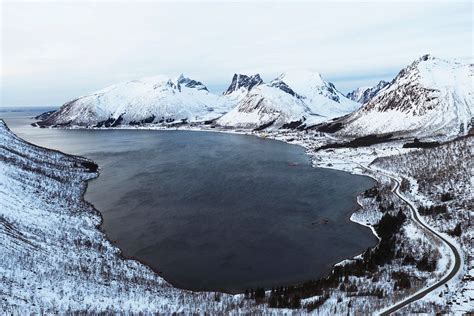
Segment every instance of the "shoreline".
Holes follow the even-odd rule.
[[[351,174],[357,176],[368,177],[374,180],[374,184],[379,183],[375,177],[354,170],[350,171],[331,167],[321,166],[315,165],[306,144],[288,142],[284,139],[262,136],[260,132],[226,129],[209,129],[196,127],[194,128],[171,128],[158,126],[158,128],[138,127],[133,126],[129,128],[128,127],[111,127],[107,128],[103,127],[97,128],[78,128],[46,127],[53,129],[80,130],[97,130],[101,131],[118,130],[134,130],[141,131],[172,132],[176,131],[205,132],[241,135],[258,138],[264,140],[269,140],[281,142],[290,145],[297,146],[303,148],[305,155],[311,168],[315,168],[328,169]],[[125,255],[123,251],[114,240],[110,239],[103,228],[103,217],[100,211],[90,202],[85,199],[85,196],[89,181],[95,179],[100,176],[100,167],[99,165],[97,177],[87,180],[87,184],[82,196],[83,201],[92,206],[100,215],[101,223],[98,228],[107,238],[112,244],[120,250],[121,257],[125,260],[134,260],[146,266],[159,276],[163,278],[159,270],[151,266],[143,260],[131,255]],[[354,223],[369,229],[374,237],[376,238],[376,242],[373,246],[369,246],[371,249],[378,246],[380,239],[376,233],[374,227],[353,219],[353,215],[363,207],[358,202],[359,197],[366,191],[363,191],[356,194],[354,198],[354,203],[355,209],[344,211],[344,219],[349,223]],[[310,278],[304,281],[296,282],[289,282],[279,286],[297,286],[316,279],[323,279],[330,275],[334,269],[336,267],[356,259],[362,255],[368,248],[364,248],[363,252],[358,252],[343,259],[336,260],[328,264],[328,272],[319,277],[314,278]],[[207,292],[211,293],[216,292],[232,295],[242,295],[246,291],[238,292],[229,292],[213,290],[195,290],[177,286],[165,279],[169,284],[178,289],[185,291],[189,291],[197,293],[202,292]]]
[[[67,193],[66,197],[49,195],[49,190],[43,193],[35,192],[31,197],[39,203],[21,209],[21,215],[12,210],[11,216],[0,218],[0,237],[2,237],[2,224],[17,220],[17,216],[30,216],[33,209],[45,218],[42,224],[51,225],[51,211],[58,212],[60,222],[65,216],[77,232],[70,232],[61,226],[47,232],[44,236],[65,234],[69,235],[67,239],[51,240],[50,246],[37,248],[41,251],[20,256],[15,249],[5,248],[11,253],[9,257],[15,260],[34,260],[34,278],[22,278],[23,282],[5,292],[0,291],[0,304],[4,310],[14,313],[49,312],[54,313],[75,310],[87,310],[94,313],[116,310],[126,310],[132,313],[163,313],[167,314],[180,313],[199,313],[203,305],[211,312],[222,313],[230,306],[238,303],[247,313],[267,311],[269,307],[263,306],[259,307],[252,302],[244,300],[242,294],[231,295],[214,291],[205,291],[195,292],[175,287],[163,278],[158,271],[138,259],[124,255],[121,249],[109,238],[102,228],[103,216],[92,204],[83,198],[90,180],[97,178],[99,174],[97,170],[92,171],[80,162],[94,163],[90,159],[33,144],[19,137],[0,118],[0,140],[3,135],[9,144],[16,147],[23,146],[27,153],[20,159],[29,159],[32,154],[36,164],[53,172],[65,173],[56,162],[74,163],[75,176],[65,175],[63,180],[49,178],[45,180],[64,181],[64,185],[54,189],[64,190],[64,186],[70,186],[75,189]],[[18,181],[34,181],[45,177],[41,170],[24,170],[21,165],[9,162],[9,158],[0,156],[0,163],[5,162],[5,174],[0,173],[0,179],[5,180],[0,186]],[[4,282],[18,282],[15,276],[32,274],[31,266],[16,265],[4,278]],[[49,283],[54,276],[60,282],[45,290],[52,290],[47,297],[42,296],[43,283]],[[30,232],[18,230],[18,237],[7,232],[5,236],[7,243]],[[12,178],[10,172],[25,171],[29,177],[19,178]],[[24,291],[30,288],[20,285],[25,282],[39,286],[34,292]],[[93,275],[105,267],[100,265],[101,260],[108,270],[107,275]],[[44,261],[45,265],[33,258],[44,255],[53,261]],[[0,193],[15,198],[6,186]],[[29,295],[30,300],[24,300],[12,291]],[[13,150],[6,146],[6,153],[19,154],[18,149]],[[69,266],[76,267],[71,274],[66,270]],[[81,266],[81,260],[87,260],[88,267]],[[58,305],[55,300],[58,297],[65,302]],[[50,277],[46,279],[42,278],[42,270]],[[46,196],[48,208],[42,208]],[[70,197],[73,204],[63,202]],[[66,251],[62,253],[63,245],[67,245]],[[72,243],[71,237],[79,238]],[[1,298],[10,293],[3,302]],[[61,291],[56,290],[59,283]],[[100,296],[91,295],[100,292]],[[26,189],[31,190],[28,183]],[[84,305],[85,298],[89,302]],[[25,229],[29,228],[25,222]],[[48,162],[44,163],[45,156]],[[43,234],[41,230],[36,232]]]
[[[158,126],[158,128],[139,127],[133,126],[129,127],[128,127],[90,128],[84,128],[76,127],[72,128],[54,127],[46,127],[51,129],[103,131],[118,130],[126,130],[166,132],[183,131],[220,133],[225,134],[233,134],[254,137],[264,140],[269,140],[281,142],[290,145],[298,146],[304,150],[304,155],[308,160],[308,164],[313,168],[317,168],[328,169],[352,174],[358,176],[365,176],[373,179],[375,183],[378,183],[375,178],[354,170],[351,172],[346,170],[330,167],[315,165],[306,144],[288,142],[284,139],[271,137],[262,136],[260,132],[226,129],[211,129],[195,127],[193,128],[186,127],[182,128],[177,127],[173,128]],[[87,180],[81,197],[82,201],[88,204],[93,208],[100,218],[100,223],[97,228],[100,232],[106,236],[107,240],[119,250],[121,258],[125,260],[132,260],[144,265],[162,278],[168,283],[179,290],[188,291],[196,293],[204,292],[209,293],[217,292],[232,295],[242,295],[244,291],[235,293],[212,290],[195,290],[177,286],[164,278],[158,269],[151,266],[143,260],[132,255],[126,255],[122,249],[118,246],[116,241],[111,239],[103,228],[104,219],[101,212],[90,202],[84,198],[90,181],[100,177],[100,166],[95,162],[87,158],[83,158],[92,162],[98,166],[96,176]],[[309,278],[305,281],[284,283],[285,284],[280,286],[296,286],[315,279],[324,279],[333,272],[334,268],[348,261],[352,261],[361,255],[368,248],[364,248],[363,252],[357,252],[339,260],[336,260],[328,264],[328,271],[319,277],[313,278]],[[369,228],[372,234],[376,239],[376,243],[372,246],[368,247],[372,249],[378,245],[379,239],[373,227],[354,220],[351,218],[361,207],[357,200],[364,191],[357,193],[354,197],[354,209],[344,211],[344,220],[350,223],[354,223]],[[39,146],[25,141],[33,146],[62,153],[61,151]],[[81,156],[66,154],[65,155],[82,158]],[[40,128],[32,126],[27,125],[32,128]]]
[[[316,155],[311,147],[318,144],[319,139],[308,139],[302,134],[294,133],[271,134],[256,132],[230,131],[199,129],[164,129],[171,131],[183,131],[216,132],[239,134],[261,138],[280,141],[292,145],[298,145],[304,148],[306,158],[307,156],[312,167],[330,169],[346,172],[360,176],[365,176],[373,179],[377,183],[385,183],[385,181],[380,182],[376,177],[368,173],[363,173],[364,167],[362,164],[370,166],[370,163],[363,159],[371,158],[372,162],[374,158],[394,155],[394,150],[382,147],[376,147],[377,151],[382,150],[376,156],[368,155],[364,148],[360,154],[358,150],[352,151],[353,150],[339,152],[339,156],[322,153]],[[230,294],[225,292],[209,290],[193,290],[177,287],[166,280],[161,276],[160,272],[141,260],[132,256],[125,255],[115,242],[108,237],[102,226],[104,221],[102,214],[95,206],[84,198],[90,180],[96,179],[100,174],[100,168],[95,169],[95,176],[82,180],[80,198],[89,208],[94,210],[94,214],[101,220],[94,227],[112,247],[118,250],[117,256],[124,262],[133,262],[144,267],[161,280],[157,288],[158,290],[169,289],[175,289],[174,293],[183,293],[180,295],[189,295],[197,297],[209,297],[209,295],[223,295],[225,300],[243,300],[243,294]],[[373,235],[380,241],[375,231],[374,226],[353,218],[353,215],[357,213],[360,209],[364,209],[359,202],[359,198],[364,192],[356,194],[356,202],[358,206],[355,210],[348,211],[348,219],[349,221],[371,229]],[[92,163],[97,166],[92,160],[79,156],[72,155],[64,153],[58,150],[51,149],[33,144],[16,136],[20,140],[27,144],[45,151],[53,152],[82,161],[87,161]],[[348,263],[356,259],[360,258],[361,254],[331,264],[331,269],[329,273],[324,275],[331,274],[335,267]],[[396,304],[410,298],[413,294],[407,294],[401,301],[400,299],[394,301],[388,300],[389,304],[383,304],[381,311],[391,308]],[[449,285],[459,279],[460,273],[460,269],[456,275],[456,280],[453,278],[449,280]],[[317,296],[305,299],[305,303],[311,303],[315,298],[317,301]],[[431,288],[430,281],[426,286],[422,286],[416,293],[426,288]],[[380,306],[374,305],[372,312],[380,311]],[[334,163],[328,164],[328,158],[334,158]],[[121,129],[125,128],[103,128],[100,130]],[[301,282],[289,283],[296,286],[302,284]],[[433,295],[436,291],[428,292],[428,296]],[[258,310],[261,311],[261,308],[267,309],[269,307],[261,306]],[[376,245],[369,247],[372,249],[380,243],[378,241]],[[141,308],[153,308],[152,305]],[[356,157],[352,162],[351,155]],[[377,174],[381,173],[373,170],[371,170]],[[460,249],[456,242],[456,248]],[[156,129],[144,129],[147,130],[158,130]],[[361,159],[356,159],[361,155]],[[296,135],[301,136],[293,138]],[[328,307],[332,306],[330,302]],[[291,138],[291,142],[287,140]],[[318,160],[317,156],[321,156]],[[459,283],[455,283],[455,287]]]

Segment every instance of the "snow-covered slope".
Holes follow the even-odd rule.
[[[254,128],[268,126],[281,126],[286,123],[299,120],[306,116],[309,116],[309,110],[303,101],[280,89],[265,84],[257,86],[253,89],[239,102],[237,106],[224,116],[217,120],[217,123],[222,126],[227,126],[243,128]]]
[[[324,80],[319,73],[308,71],[293,71],[282,74],[270,83],[274,86],[284,83],[292,89],[304,102],[307,105],[311,112],[324,117],[328,119],[340,116],[345,115],[357,109],[360,105],[348,99],[340,92],[336,88],[332,83]]]
[[[225,314],[237,308],[240,313],[251,314],[269,313],[265,305],[256,305],[250,300],[245,300],[242,295],[231,295],[208,292],[193,292],[175,288],[146,266],[134,260],[126,260],[100,229],[101,218],[99,212],[82,198],[88,180],[97,176],[96,165],[89,160],[34,146],[16,137],[0,119],[0,310],[4,315],[57,314],[118,314],[201,314],[205,312],[212,314]]]
[[[249,128],[257,128],[268,127],[277,128],[289,123],[298,121],[307,125],[313,124],[350,113],[358,108],[359,104],[348,99],[335,88],[333,84],[323,80],[318,73],[306,71],[299,71],[285,73],[267,84],[261,84],[255,87],[240,101],[236,107],[216,121],[220,125],[225,126]]]
[[[356,102],[363,104],[367,102],[371,99],[380,91],[384,88],[389,85],[389,82],[382,80],[377,84],[378,85],[372,86],[360,87],[347,94],[346,97]]]
[[[218,117],[227,112],[233,105],[221,97],[208,92],[206,86],[200,82],[181,76],[173,80],[166,76],[159,76],[146,78],[120,83],[71,101],[65,104],[57,111],[40,124],[47,125],[110,126],[114,126],[122,124],[128,124],[132,125],[144,123],[168,123],[186,121],[190,122],[210,120]]]
[[[251,75],[250,76],[243,74],[234,74],[231,83],[228,88],[223,94],[227,104],[231,104],[234,106],[239,102],[254,88],[264,83],[259,74]]]
[[[386,133],[395,133],[420,137],[441,135],[450,136],[467,133],[471,125],[474,109],[473,74],[473,65],[440,59],[429,55],[425,55],[415,61],[410,65],[400,71],[391,84],[381,91],[361,108],[347,118],[340,121],[344,127],[338,133],[348,135],[362,135]]]

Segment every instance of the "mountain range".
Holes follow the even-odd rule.
[[[323,79],[319,73],[308,71],[292,71],[284,73],[266,84],[259,75],[234,74],[228,89],[222,95],[212,94],[202,82],[181,75],[174,79],[167,76],[152,77],[120,83],[68,102],[55,112],[37,123],[41,126],[113,127],[123,125],[159,124],[164,125],[189,124],[211,124],[227,128],[262,129],[297,128],[302,129],[320,124],[326,124],[327,129],[342,135],[359,136],[372,134],[395,133],[414,136],[456,135],[466,133],[472,127],[473,101],[473,65],[437,58],[426,54],[401,70],[391,82],[381,81],[373,87],[362,87],[344,95],[331,83]]]

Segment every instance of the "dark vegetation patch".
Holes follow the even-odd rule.
[[[402,192],[406,192],[410,190],[410,183],[406,178],[402,178],[400,185],[400,191]]]
[[[45,120],[55,112],[57,111],[55,110],[50,110],[52,111],[47,111],[43,113],[41,113],[41,114],[34,117],[34,119],[41,120]]]
[[[367,147],[376,144],[387,142],[392,140],[392,134],[388,134],[382,135],[371,134],[366,136],[356,138],[348,142],[338,143],[327,144],[320,147],[315,151],[317,151],[332,148],[348,148]]]
[[[432,142],[426,142],[420,141],[416,138],[410,143],[405,143],[403,146],[403,148],[431,148],[440,146],[440,143],[436,141]]]
[[[418,210],[421,215],[436,215],[443,214],[447,212],[447,208],[446,205],[442,204],[442,205],[420,206],[418,209]]]
[[[379,190],[377,186],[375,186],[367,190],[363,193],[365,198],[374,198],[379,196]]]
[[[431,258],[431,260],[428,255],[424,255],[421,260],[417,262],[416,266],[419,270],[424,271],[432,272],[436,269],[437,261]]]
[[[392,279],[395,280],[394,289],[396,290],[403,289],[407,289],[411,288],[411,284],[409,276],[407,273],[398,271],[400,272],[392,272]]]
[[[448,232],[451,236],[453,236],[460,237],[462,233],[461,223],[458,223],[454,229]]]
[[[325,294],[320,297],[307,305],[306,304],[306,309],[310,312],[318,308],[324,304],[324,302],[328,300],[330,296],[329,294]]]
[[[311,128],[315,129],[320,132],[329,133],[334,133],[340,130],[344,127],[342,123],[340,122],[334,122],[330,123],[324,123],[313,127]]]
[[[265,129],[271,126],[275,123],[276,119],[274,120],[273,120],[265,124],[263,124],[255,128],[254,131],[260,131]]]
[[[303,130],[306,128],[306,124],[304,123],[305,119],[306,118],[304,118],[297,121],[293,121],[282,125],[283,126],[279,129],[292,129]]]
[[[29,162],[16,156],[7,157],[5,156],[0,156],[0,161],[1,161],[7,164],[15,165],[25,171],[31,172],[54,180],[58,182],[64,183],[68,181],[58,172],[55,172],[41,166]]]
[[[180,121],[171,123],[171,124],[168,125],[171,127],[178,127],[183,126],[188,124],[188,123],[187,119],[181,119]]]
[[[95,127],[116,127],[120,125],[122,123],[123,119],[123,115],[120,115],[119,117],[115,119],[116,118],[111,117],[106,120],[101,121],[96,124]]]
[[[153,123],[155,119],[155,115],[152,115],[142,120],[138,121],[131,121],[129,124],[133,126],[134,125],[141,125],[146,124]]]
[[[212,119],[214,120],[208,120],[204,121],[204,125],[211,125],[215,124],[216,120],[217,119]]]
[[[83,167],[85,167],[90,172],[96,172],[98,169],[98,165],[95,163],[91,161],[85,161],[81,163]]]
[[[447,193],[442,193],[440,197],[441,202],[446,202],[454,199],[454,195],[451,193],[449,192],[445,192]]]

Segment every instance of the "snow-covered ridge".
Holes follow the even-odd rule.
[[[217,120],[217,124],[229,127],[252,128],[278,128],[290,124],[297,126],[310,125],[350,113],[358,108],[358,104],[348,99],[336,89],[333,84],[322,79],[319,73],[307,71],[297,71],[284,73],[267,84],[262,84],[255,87],[227,114]]]
[[[190,122],[212,120],[228,112],[232,104],[225,99],[208,91],[206,86],[200,82],[180,75],[177,79],[172,79],[167,76],[158,76],[129,81],[113,85],[88,95],[80,97],[67,103],[40,124],[45,125],[67,125],[108,127],[123,124],[135,125],[146,123],[161,123]]]
[[[117,84],[68,102],[57,111],[37,124],[49,126],[114,127],[121,125],[145,125],[174,126],[184,124],[198,125],[205,124],[219,125],[226,128],[239,128],[252,129],[305,128],[341,117],[345,118],[337,120],[339,133],[345,136],[358,136],[391,133],[417,137],[432,136],[453,136],[466,133],[473,127],[473,66],[441,59],[426,55],[416,60],[404,69],[388,84],[382,81],[375,87],[357,90],[348,96],[364,103],[364,106],[346,97],[331,83],[323,79],[319,73],[308,71],[289,71],[265,84],[259,75],[234,74],[231,84],[223,95],[211,94],[202,82],[181,75],[174,79],[164,76],[151,77]]]
[[[356,102],[363,104],[367,102],[373,98],[376,94],[390,84],[389,82],[382,80],[375,86],[370,86],[360,87],[347,94],[346,97]]]
[[[163,75],[125,82],[113,85],[88,95],[80,97],[64,104],[59,110],[42,120],[38,125],[47,126],[115,127],[121,125],[138,125],[149,124],[172,125],[187,123],[203,123],[218,120],[218,124],[224,126],[252,128],[262,127],[269,124],[277,128],[296,121],[304,122],[309,125],[350,113],[358,108],[358,104],[348,99],[336,89],[333,84],[324,80],[319,73],[307,71],[291,71],[283,74],[266,85],[258,74],[252,75],[234,74],[230,86],[223,95],[212,94],[202,82],[188,78],[182,74],[175,79]],[[262,104],[259,100],[266,100]]]
[[[400,71],[391,84],[377,94],[361,108],[342,122],[344,127],[339,133],[347,135],[362,135],[388,133],[395,133],[420,137],[441,135],[446,136],[453,136],[466,133],[472,126],[472,120],[474,112],[473,65],[460,63],[437,58],[426,54]]]

